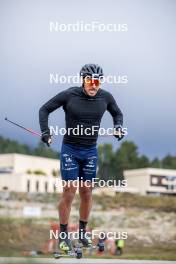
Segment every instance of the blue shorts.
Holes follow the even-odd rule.
[[[60,167],[62,180],[68,181],[71,180],[77,180],[77,179],[85,181],[90,181],[94,178],[96,178],[96,173],[98,156],[98,152],[96,146],[96,145],[89,147],[86,148],[82,147],[77,147],[73,145],[69,144],[65,144],[63,143],[62,145],[60,159]]]

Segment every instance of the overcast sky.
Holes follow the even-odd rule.
[[[139,152],[152,158],[156,156],[162,157],[169,153],[175,155],[176,137],[176,125],[175,121],[176,105],[176,55],[175,51],[176,41],[175,23],[176,19],[176,0],[130,0],[86,1],[30,0],[0,0],[0,34],[1,38],[0,47],[0,78],[1,92],[0,101],[1,135],[35,146],[39,140],[4,121],[5,116],[28,127],[39,130],[38,111],[41,105],[56,94],[72,85],[68,84],[49,84],[49,73],[57,73],[61,75],[76,75],[83,64],[92,62],[100,64],[103,68],[105,75],[128,76],[128,84],[105,84],[101,87],[111,92],[124,114],[124,126],[128,128],[127,140],[133,140],[139,147]],[[50,21],[56,21],[61,24],[75,23],[81,21],[85,24],[94,21],[105,24],[127,24],[127,32],[50,32],[49,27]],[[50,124],[64,126],[64,111],[60,108],[50,116]],[[108,127],[112,125],[112,118],[107,112],[102,121],[102,126]],[[119,143],[113,138],[101,138],[98,142],[112,142],[114,147],[119,147]],[[58,137],[53,145],[54,149],[60,149],[62,137]]]

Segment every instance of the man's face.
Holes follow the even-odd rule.
[[[89,96],[95,96],[97,93],[100,87],[100,81],[99,79],[95,79],[88,76],[84,78],[84,89]]]

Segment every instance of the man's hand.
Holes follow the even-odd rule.
[[[43,142],[49,147],[52,142],[52,135],[50,135],[49,131],[45,131],[47,132],[43,132],[41,138],[42,142]]]
[[[122,140],[125,135],[125,134],[122,127],[120,126],[114,128],[115,132],[114,130],[114,135],[118,140],[118,141]]]

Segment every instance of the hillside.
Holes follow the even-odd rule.
[[[89,223],[89,228],[107,232],[111,231],[120,232],[127,232],[128,236],[125,247],[123,258],[154,259],[165,259],[176,260],[176,256],[175,252],[176,246],[176,199],[173,197],[150,197],[135,195],[119,194],[115,197],[103,196],[94,196],[94,202]],[[49,239],[50,221],[58,223],[57,212],[57,194],[51,195],[39,195],[13,194],[8,201],[0,201],[0,224],[1,242],[0,240],[1,255],[22,255],[24,251],[39,250],[43,250],[46,244]],[[23,206],[33,206],[41,207],[42,213],[40,218],[29,219],[23,218],[22,212]],[[78,195],[73,204],[71,215],[70,224],[77,224],[79,219],[78,213],[79,205]],[[113,248],[113,241],[110,246]]]

